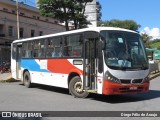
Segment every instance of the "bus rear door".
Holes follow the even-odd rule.
[[[84,71],[83,86],[85,90],[87,90],[91,92],[96,92],[97,88],[97,69],[98,71],[97,67],[98,63],[97,65],[97,54],[98,50],[97,46],[98,42],[98,34],[94,32],[88,32],[87,34],[86,32],[84,36],[87,36],[85,37],[84,56]]]

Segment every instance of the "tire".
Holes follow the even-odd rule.
[[[32,86],[30,75],[28,71],[26,71],[23,76],[23,82],[26,87],[29,88]]]
[[[88,92],[84,91],[83,90],[82,82],[79,76],[75,76],[77,77],[73,77],[70,82],[69,85],[69,91],[71,94],[72,95],[75,97],[80,98],[85,98],[90,94]]]

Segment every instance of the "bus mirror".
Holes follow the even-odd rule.
[[[105,45],[103,41],[99,41],[98,44],[98,55],[102,54],[102,50],[106,49],[105,48]]]
[[[100,38],[100,41],[98,41],[102,43],[100,43],[101,45],[102,50],[106,49],[105,48],[105,39],[102,35]]]
[[[105,42],[103,41],[101,41],[102,50],[106,49],[105,48]]]

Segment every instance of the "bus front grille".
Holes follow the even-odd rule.
[[[128,79],[130,80],[126,79],[120,79],[121,83],[124,84],[137,84],[142,83],[143,79]]]

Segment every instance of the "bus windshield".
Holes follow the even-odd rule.
[[[143,43],[139,34],[131,32],[121,31],[113,31],[115,30],[107,31],[105,30],[100,32],[101,35],[103,40],[105,40],[105,45],[104,56],[105,62],[108,67],[112,69],[131,70],[135,70],[139,69],[140,70],[144,70],[148,69],[148,62],[145,50]]]

